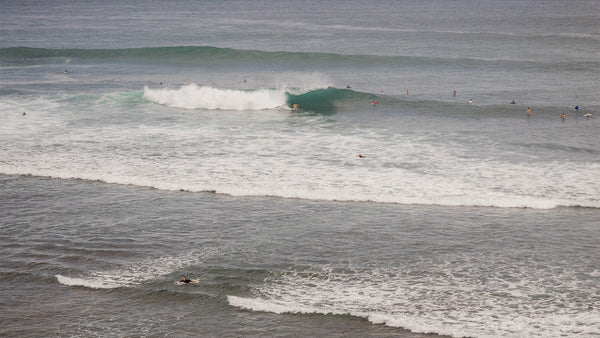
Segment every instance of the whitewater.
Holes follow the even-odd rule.
[[[208,87],[199,87],[195,84],[190,84],[179,89],[161,90],[154,90],[144,87],[144,97],[153,102],[173,107],[189,109],[212,109],[235,110],[260,110],[273,109],[287,107],[286,102],[285,89],[275,91],[266,89],[258,90],[249,92],[237,90],[225,90]]]
[[[52,98],[26,97],[18,101],[4,101],[4,111],[30,111],[28,117],[12,113],[3,127],[3,133],[15,135],[5,145],[1,171],[5,174],[100,180],[108,183],[131,184],[169,190],[210,191],[237,196],[276,196],[291,198],[457,206],[525,207],[546,209],[562,206],[600,207],[600,186],[596,178],[600,168],[598,162],[585,158],[562,159],[555,154],[563,152],[598,153],[585,145],[564,149],[549,139],[536,144],[520,138],[520,133],[537,132],[522,128],[509,135],[488,136],[486,129],[498,120],[480,121],[478,116],[470,116],[458,122],[461,128],[466,125],[469,132],[435,130],[437,115],[429,116],[408,110],[398,118],[394,110],[404,102],[390,102],[393,108],[384,107],[387,98],[378,96],[383,106],[369,106],[368,94],[333,88],[296,90],[294,95],[285,89],[223,89],[213,86],[199,86],[193,83],[176,88],[144,88],[143,92],[127,92],[115,94],[61,95]],[[361,108],[368,112],[352,112],[332,116],[306,111],[292,111],[293,101],[307,107],[315,100],[326,106],[360,102]],[[360,121],[365,114],[378,117],[379,121]],[[114,111],[127,111],[127,115],[115,116]],[[157,112],[149,116],[147,110],[152,107]],[[510,117],[500,123],[512,123],[514,118]],[[85,114],[79,114],[82,106],[87,110]]]

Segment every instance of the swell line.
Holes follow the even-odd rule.
[[[401,55],[387,56],[360,54],[317,53],[305,52],[246,50],[207,46],[174,46],[170,47],[154,47],[111,49],[56,49],[25,47],[14,47],[0,48],[0,59],[16,61],[21,60],[52,58],[115,59],[139,62],[153,62],[182,64],[231,63],[247,63],[268,65],[273,63],[329,66],[333,65],[360,66],[380,66],[384,67],[401,66],[455,66],[468,68],[497,66],[510,68],[531,69],[550,67],[573,71],[594,71],[599,66],[599,62],[570,62],[552,63],[512,60],[492,60],[477,58],[451,58],[420,56],[405,56]]]

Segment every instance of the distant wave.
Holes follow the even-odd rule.
[[[230,62],[244,62],[260,64],[269,64],[274,62],[335,64],[344,63],[354,64],[355,63],[364,64],[433,63],[447,62],[454,59],[445,59],[424,57],[402,56],[384,56],[353,54],[297,52],[275,51],[243,50],[205,46],[174,46],[172,47],[157,47],[110,49],[55,49],[24,47],[16,47],[0,48],[0,58],[11,59],[60,58],[105,59],[120,59],[150,62],[179,63],[202,64],[209,62],[219,63]],[[478,62],[474,59],[465,59],[466,62]]]
[[[298,64],[327,66],[332,65],[365,66],[456,66],[468,68],[496,66],[512,68],[516,66],[522,69],[552,67],[553,70],[562,69],[573,71],[597,71],[598,62],[545,63],[537,61],[499,60],[471,58],[447,58],[420,56],[390,56],[355,54],[321,53],[276,51],[244,50],[206,46],[173,46],[171,47],[155,47],[112,49],[56,49],[25,47],[14,47],[0,48],[0,59],[12,60],[55,58],[105,59],[124,60],[143,63],[192,64],[238,64],[243,63],[269,65],[275,63],[293,65]]]

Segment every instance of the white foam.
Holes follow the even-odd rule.
[[[332,310],[333,311],[326,311],[317,307],[306,306],[290,302],[277,302],[261,299],[239,297],[228,295],[227,298],[230,305],[246,309],[255,311],[268,312],[280,314],[289,313],[309,313],[332,314],[336,314],[340,315],[345,312]]]
[[[198,86],[194,83],[182,86],[178,89],[154,89],[144,88],[144,97],[153,102],[171,107],[190,109],[211,109],[234,110],[259,110],[274,109],[286,106],[286,100],[285,89],[279,89],[275,90],[267,89],[262,89],[250,91],[243,90],[221,89],[211,86]]]
[[[557,278],[549,272],[531,270],[531,266],[524,264],[518,275],[523,279],[519,284],[520,295],[506,293],[506,280],[490,278],[484,284],[474,272],[458,276],[444,265],[430,265],[431,273],[403,268],[351,270],[335,272],[326,267],[323,271],[301,272],[293,271],[278,278],[270,278],[259,289],[255,298],[228,296],[229,303],[234,306],[254,311],[270,312],[279,314],[288,313],[346,314],[368,319],[371,323],[404,328],[414,332],[443,334],[457,337],[468,336],[486,337],[517,336],[545,337],[567,335],[600,335],[600,325],[597,321],[600,311],[565,299],[565,290],[569,294],[587,293],[592,298],[594,290],[569,289],[570,274]],[[472,266],[467,262],[461,262],[460,268],[479,270],[481,262],[477,262]],[[498,278],[510,272],[493,263],[499,269]],[[551,282],[555,285],[550,288],[546,285]],[[537,300],[538,293],[545,295]]]
[[[100,289],[108,289],[126,286],[128,285],[120,281],[111,280],[100,278],[81,278],[69,277],[58,274],[54,277],[56,277],[59,283],[68,286],[81,286],[89,288]]]
[[[123,287],[130,287],[140,283],[149,281],[171,273],[175,270],[192,263],[198,261],[199,257],[194,255],[186,254],[186,255],[175,257],[162,257],[129,263],[113,270],[105,271],[95,271],[87,273],[85,277],[70,277],[57,274],[56,277],[59,283],[68,286],[79,286],[97,289],[109,289]]]
[[[87,102],[40,98],[5,100],[0,103],[0,110],[8,112],[0,131],[5,136],[0,153],[0,173],[98,180],[110,183],[138,185],[168,190],[211,191],[238,196],[273,196],[319,200],[370,201],[386,203],[460,206],[522,207],[548,209],[560,206],[578,206],[600,208],[600,180],[596,179],[600,163],[569,160],[545,161],[543,152],[539,156],[543,160],[515,161],[512,149],[503,152],[494,146],[488,152],[477,140],[449,142],[436,134],[402,132],[392,133],[382,128],[355,127],[332,121],[326,116],[293,116],[282,110],[266,110],[249,113],[221,114],[214,111],[198,110],[191,116],[165,108],[159,112],[132,111],[125,101],[111,94],[104,94],[91,105]],[[213,94],[262,96],[256,92],[230,91],[191,85],[177,90],[146,90],[146,94],[164,95],[174,100],[178,95],[205,90]],[[129,112],[104,118],[105,110],[118,112],[122,109]],[[267,96],[280,94],[278,90],[265,90]],[[97,119],[82,126],[78,119]],[[480,152],[479,158],[470,156],[472,152]],[[358,152],[365,154],[366,158],[356,158]],[[20,116],[23,111],[30,113],[26,117]],[[126,114],[139,114],[132,118]],[[272,106],[282,103],[275,100]]]

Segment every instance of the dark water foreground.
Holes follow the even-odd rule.
[[[0,335],[5,336],[301,336],[422,336],[407,330],[462,336],[498,336],[524,333],[529,336],[585,336],[598,334],[599,285],[600,231],[597,208],[561,208],[548,210],[417,206],[369,203],[345,203],[272,198],[238,198],[208,193],[175,192],[78,180],[66,180],[16,176],[0,176],[0,257]],[[177,286],[172,283],[184,275],[201,281],[196,285]]]

